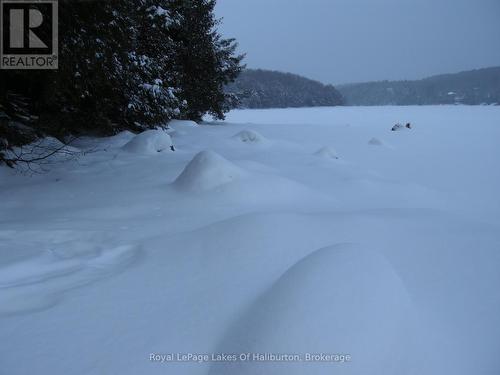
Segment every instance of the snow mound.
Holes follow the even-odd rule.
[[[70,144],[82,149],[98,149],[119,148],[123,147],[123,146],[137,135],[127,130],[126,130],[112,136],[99,138],[97,139],[93,137],[80,137]]]
[[[238,179],[243,175],[243,171],[238,167],[218,154],[209,150],[198,152],[188,164],[174,182],[174,186],[185,191],[206,191],[226,184]]]
[[[56,153],[59,155],[66,153],[77,153],[81,151],[81,150],[74,146],[70,144],[66,144],[57,139],[53,137],[44,137],[33,142],[24,147],[30,150],[30,154],[33,154],[28,156],[28,160],[31,157],[35,158],[58,151],[60,151]]]
[[[136,135],[136,134],[130,131],[126,130],[125,131],[119,132],[119,133],[109,137],[102,138],[102,142],[105,146],[118,148],[122,147],[133,139]],[[86,143],[86,147],[92,147],[92,143],[93,138],[87,139],[88,143],[87,145]]]
[[[368,143],[370,145],[378,146],[382,146],[384,143],[379,139],[374,137],[370,139]]]
[[[66,144],[53,137],[46,137],[39,141],[35,142],[38,146],[43,147],[54,150],[59,149],[62,151],[69,152],[80,152],[80,149],[79,149],[70,143]]]
[[[12,150],[6,150],[6,154],[7,158],[17,159],[18,155],[22,155],[22,159],[33,164],[30,168],[24,168],[27,166],[22,165],[19,167],[19,171],[28,172],[35,170],[43,171],[42,165],[48,165],[52,163],[67,162],[73,160],[82,155],[82,150],[70,144],[66,144],[55,138],[51,137],[44,137],[46,138],[41,138],[27,145],[20,147],[16,147]]]
[[[168,133],[163,130],[154,129],[152,130],[148,130],[138,134],[127,143],[123,147],[123,149],[129,152],[144,154],[153,154],[159,152],[171,150],[172,142],[171,138]]]
[[[319,149],[319,150],[314,153],[314,155],[327,159],[337,159],[339,158],[337,153],[335,149],[334,148],[329,146],[326,146]]]
[[[168,124],[168,126],[173,128],[180,127],[197,127],[198,125],[196,122],[188,120],[171,120]]]
[[[260,134],[252,130],[247,129],[239,132],[232,137],[234,139],[248,144],[253,143],[263,143],[267,142],[267,139]]]
[[[295,353],[301,355],[302,361],[281,362],[261,361],[213,364],[210,374],[333,374],[360,374],[365,373],[395,375],[408,373],[412,354],[409,341],[415,323],[411,301],[402,282],[390,264],[380,254],[350,245],[337,245],[318,250],[307,256],[288,269],[268,291],[252,305],[228,333],[218,349],[222,352],[229,350],[239,353]],[[327,353],[349,355],[351,360],[346,357],[328,361],[307,361],[306,353]]]
[[[200,126],[196,123],[197,122],[186,120],[172,120],[168,123],[168,127],[166,131],[173,137],[187,135],[192,130],[194,130]]]

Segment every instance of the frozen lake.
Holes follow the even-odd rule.
[[[106,139],[80,139],[74,146],[91,152],[74,161],[52,164],[48,172],[27,177],[1,167],[0,171],[0,374],[177,374],[416,374],[493,375],[500,371],[500,107],[436,106],[428,107],[350,107],[232,111],[226,121],[199,126],[185,121],[174,121],[167,132],[159,131],[136,137],[128,131]],[[294,354],[293,360],[245,360],[244,354]],[[349,360],[305,360],[318,353],[347,355]],[[390,130],[396,122],[411,123],[412,129]],[[214,356],[234,353],[235,359]]]

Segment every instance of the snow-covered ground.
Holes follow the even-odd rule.
[[[492,375],[500,373],[500,107],[437,106],[433,107],[362,107],[233,111],[225,122],[200,125],[175,120],[167,134],[153,131],[138,137],[126,132],[107,139],[81,139],[73,146],[90,152],[74,161],[53,164],[49,173],[31,176],[16,175],[0,167],[0,375],[48,374],[52,375],[107,374],[233,374],[415,374]],[[390,130],[395,123],[410,121],[414,128],[395,132]],[[170,355],[186,354],[185,360],[172,361]],[[310,357],[315,353],[335,354],[339,357]],[[223,359],[215,353],[235,354]]]

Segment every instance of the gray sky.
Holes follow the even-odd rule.
[[[241,51],[247,53],[246,62],[250,68],[260,68],[286,71],[299,74],[328,83],[342,83],[389,79],[414,79],[436,74],[500,65],[500,0],[218,0],[216,11],[218,16],[224,18],[220,29],[225,37],[236,37]]]

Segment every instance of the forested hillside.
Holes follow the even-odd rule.
[[[242,72],[235,82],[229,85],[225,90],[229,93],[235,94],[239,102],[238,106],[244,108],[275,108],[298,107],[333,106],[342,105],[343,101],[342,97],[338,91],[331,85],[325,85],[319,82],[294,74],[275,71],[246,69]]]
[[[439,75],[420,80],[410,81],[386,81],[339,85],[338,89],[345,99],[347,105],[421,105],[444,104],[467,104],[471,105],[488,104],[500,104],[500,67],[494,67],[469,71],[453,74]]]

